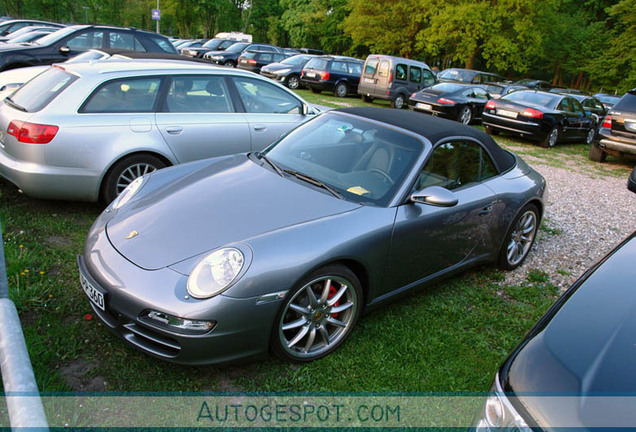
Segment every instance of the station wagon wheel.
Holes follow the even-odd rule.
[[[607,156],[605,152],[597,146],[594,144],[592,144],[589,154],[589,158],[591,161],[600,162],[604,162]]]
[[[346,97],[348,92],[348,87],[346,83],[340,83],[338,84],[337,84],[334,90],[334,96],[341,97]]]
[[[166,165],[162,160],[155,156],[148,154],[140,154],[125,158],[116,163],[108,172],[103,183],[102,195],[105,202],[109,203],[113,200],[134,180],[139,177],[151,172],[165,167]]]
[[[585,143],[588,145],[592,144],[593,141],[596,135],[596,129],[591,127],[587,134]]]
[[[223,65],[229,67],[236,67],[236,63],[232,60],[228,60],[224,62]]]
[[[300,85],[300,83],[298,75],[292,74],[294,75],[290,75],[287,79],[287,84],[288,88],[293,89],[298,89]]]
[[[398,94],[395,99],[391,101],[391,107],[397,109],[401,109],[404,107],[405,99],[404,95],[402,94]]]
[[[550,148],[555,146],[558,140],[558,135],[559,135],[557,127],[554,127],[543,141],[541,142],[541,146],[545,148]]]
[[[539,212],[537,208],[534,204],[528,204],[518,214],[507,233],[500,251],[499,262],[500,266],[505,269],[511,270],[520,266],[527,256],[534,242],[539,222]]]
[[[276,318],[272,332],[272,351],[279,357],[299,362],[312,361],[327,355],[337,349],[350,334],[360,314],[363,297],[359,280],[353,272],[341,265],[330,265],[318,270],[310,275],[287,295]]]
[[[462,124],[469,125],[472,120],[472,112],[470,108],[471,107],[465,106],[461,109],[459,116],[458,117],[458,121],[462,123]]]

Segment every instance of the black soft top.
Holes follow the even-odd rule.
[[[437,117],[430,116],[412,111],[400,110],[375,107],[356,107],[338,109],[333,111],[348,113],[402,128],[427,138],[434,145],[445,138],[462,136],[474,138],[482,143],[492,158],[500,174],[515,166],[516,159],[511,153],[503,149],[487,134],[475,128],[453,121]]]

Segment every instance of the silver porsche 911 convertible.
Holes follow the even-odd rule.
[[[374,108],[348,108],[327,112],[299,127],[263,151],[204,160],[160,170],[134,180],[99,217],[89,232],[83,255],[78,257],[81,284],[96,314],[113,333],[147,353],[166,360],[187,364],[203,364],[257,358],[271,351],[282,358],[302,362],[318,359],[334,351],[347,339],[361,314],[414,289],[478,263],[493,262],[508,270],[520,265],[531,249],[542,215],[546,180],[518,157],[502,149],[486,133],[457,123],[412,112]]]

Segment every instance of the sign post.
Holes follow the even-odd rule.
[[[151,18],[156,21],[156,33],[160,33],[160,26],[161,12],[159,8],[159,0],[157,0],[157,8],[152,10]]]

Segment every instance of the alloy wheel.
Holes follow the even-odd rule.
[[[116,187],[116,191],[119,195],[131,182],[137,178],[156,170],[156,167],[150,164],[146,163],[139,163],[132,165],[122,171],[117,180]]]
[[[518,218],[509,240],[506,253],[507,261],[510,266],[515,266],[523,260],[531,248],[537,229],[537,214],[532,210],[527,210]]]

